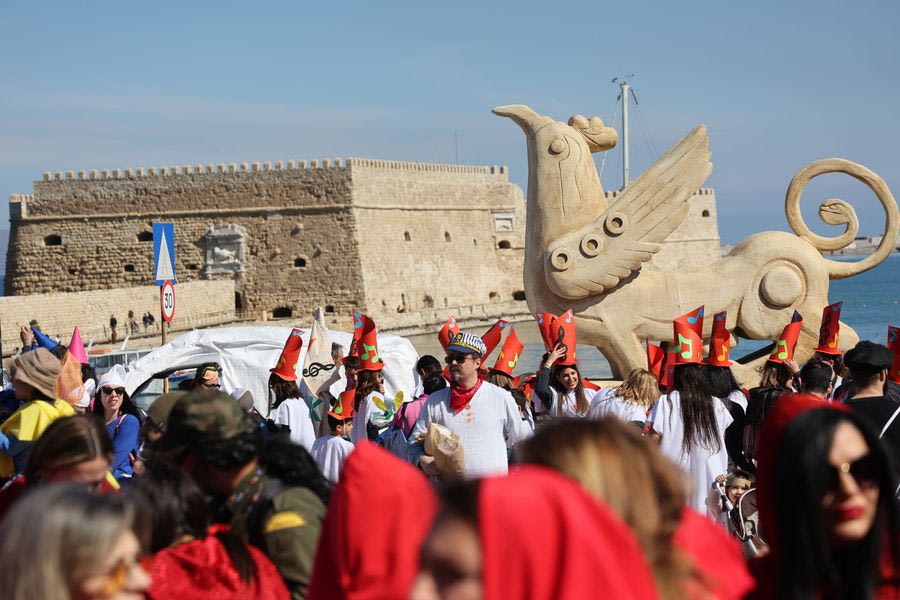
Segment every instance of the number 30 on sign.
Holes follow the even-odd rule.
[[[161,300],[162,316],[167,323],[171,323],[174,316],[175,308],[175,297],[174,286],[170,280],[166,280],[161,289]]]

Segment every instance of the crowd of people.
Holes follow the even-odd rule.
[[[754,381],[737,383],[729,356],[732,343],[725,313],[715,314],[705,356],[703,306],[673,320],[673,340],[647,346],[647,368],[636,368],[619,384],[602,388],[579,373],[573,312],[535,315],[546,352],[533,372],[515,376],[523,348],[513,325],[501,320],[482,335],[461,330],[452,317],[437,334],[445,357],[421,356],[415,366],[417,388],[387,391],[375,322],[356,312],[350,349],[334,344],[335,377],[315,391],[297,373],[303,333],[295,328],[268,376],[269,397],[258,403],[246,389],[223,390],[219,364],[200,364],[194,376],[141,411],[130,399],[121,366],[97,376],[90,367],[77,327],[67,347],[33,331],[37,344],[6,362],[12,384],[0,400],[0,597],[9,600],[99,598],[521,599],[582,598],[738,599],[900,598],[898,483],[900,465],[900,328],[889,327],[888,347],[863,340],[844,354],[839,349],[841,303],[825,306],[818,346],[805,365],[794,359],[803,317],[795,312]]]

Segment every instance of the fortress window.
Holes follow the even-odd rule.
[[[405,231],[404,234],[404,241],[409,242],[411,241],[411,236],[409,232],[410,231]]]
[[[702,217],[709,217],[710,215],[710,214],[709,210],[703,210],[701,214],[702,214]]]
[[[240,292],[235,292],[234,295],[235,310],[239,312],[243,310],[243,301]]]
[[[44,246],[58,246],[62,245],[62,240],[60,235],[55,234],[51,234],[44,238]]]
[[[445,231],[444,238],[445,236],[445,242],[451,242],[451,237],[450,233]]]
[[[136,272],[135,271],[135,266],[132,264],[128,264],[124,265],[124,271],[130,273]]]
[[[137,240],[140,242],[152,242],[153,238],[152,232],[144,231],[137,234]]]
[[[516,291],[512,294],[513,300],[518,301],[525,301],[526,299],[525,292],[521,290],[517,291]]]
[[[429,295],[425,295],[423,299],[423,306],[426,308],[433,308],[434,306],[434,302],[433,298]]]
[[[273,310],[272,314],[274,318],[288,318],[292,317],[292,309],[288,307],[278,307]]]
[[[186,267],[190,270],[196,270],[199,268],[197,263],[188,263]]]
[[[500,240],[498,244],[498,248],[501,249],[511,249],[511,242],[508,240]]]
[[[473,244],[476,248],[477,246],[477,239],[475,238],[473,238]]]
[[[307,260],[302,257],[298,257],[294,259],[294,266],[300,268],[305,268],[307,265]]]
[[[489,300],[494,301],[500,300],[499,299],[499,295],[497,292],[493,291],[489,293]]]
[[[325,308],[325,313],[328,314],[332,314],[336,311],[335,310],[333,305],[326,305]]]

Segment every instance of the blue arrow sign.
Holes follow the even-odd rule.
[[[168,280],[175,284],[176,282],[174,252],[174,226],[170,223],[153,223],[153,230],[154,258],[154,279],[156,285],[161,286]]]

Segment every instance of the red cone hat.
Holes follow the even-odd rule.
[[[358,370],[370,370],[375,371],[383,369],[384,365],[379,354],[377,344],[377,329],[374,322],[366,316],[362,315],[363,324],[357,349],[357,355],[360,360]]]
[[[647,369],[655,378],[658,382],[660,381],[666,358],[666,352],[659,346],[648,342],[646,350],[647,354]]]
[[[823,354],[838,355],[842,354],[838,347],[842,301],[840,301],[824,307],[820,329],[818,344],[814,351]]]
[[[541,337],[547,350],[552,350],[553,346],[555,342],[551,340],[551,336],[550,331],[553,319],[557,318],[557,315],[546,312],[537,312],[534,319],[537,321]]]
[[[302,347],[302,334],[301,329],[293,328],[287,340],[277,364],[270,372],[275,374],[285,381],[297,381],[296,369],[301,351]]]
[[[326,413],[335,418],[343,421],[352,418],[355,414],[353,407],[354,403],[355,393],[355,389],[350,389],[341,393],[334,407]]]
[[[769,356],[768,361],[778,363],[782,363],[786,360],[792,360],[794,355],[795,346],[799,338],[803,320],[799,312],[795,311],[789,324],[785,326],[781,335],[775,343],[775,347],[773,353]]]
[[[888,331],[888,347],[892,351],[894,356],[892,365],[887,378],[896,383],[900,383],[900,328],[892,326],[889,326]]]
[[[500,342],[504,329],[509,326],[508,322],[500,318],[481,338],[485,345],[485,351],[481,358],[484,366],[487,358]]]
[[[576,351],[576,334],[573,311],[570,309],[552,320],[550,330],[550,335],[552,339],[550,350],[558,344],[562,344],[566,349],[566,354],[556,362],[559,365],[573,365],[577,364]]]
[[[501,372],[511,376],[516,366],[524,348],[515,332],[514,327],[510,327],[507,337],[501,349],[497,360],[492,370]]]
[[[443,326],[438,334],[439,341],[443,349],[445,350],[450,341],[460,330],[455,318],[451,316]]]
[[[730,367],[732,364],[729,359],[731,335],[726,327],[726,322],[727,312],[723,311],[714,316],[713,326],[710,341],[708,355],[705,362],[709,365],[724,367]]]
[[[659,382],[661,389],[668,391],[672,388],[676,361],[674,352],[667,352],[661,371],[661,378]]]
[[[674,320],[674,342],[675,364],[701,364],[703,360],[702,349],[702,334],[704,305]]]
[[[359,312],[353,311],[353,327],[352,338],[348,354],[348,356],[358,356],[359,341],[362,335],[365,323],[368,317]]]

